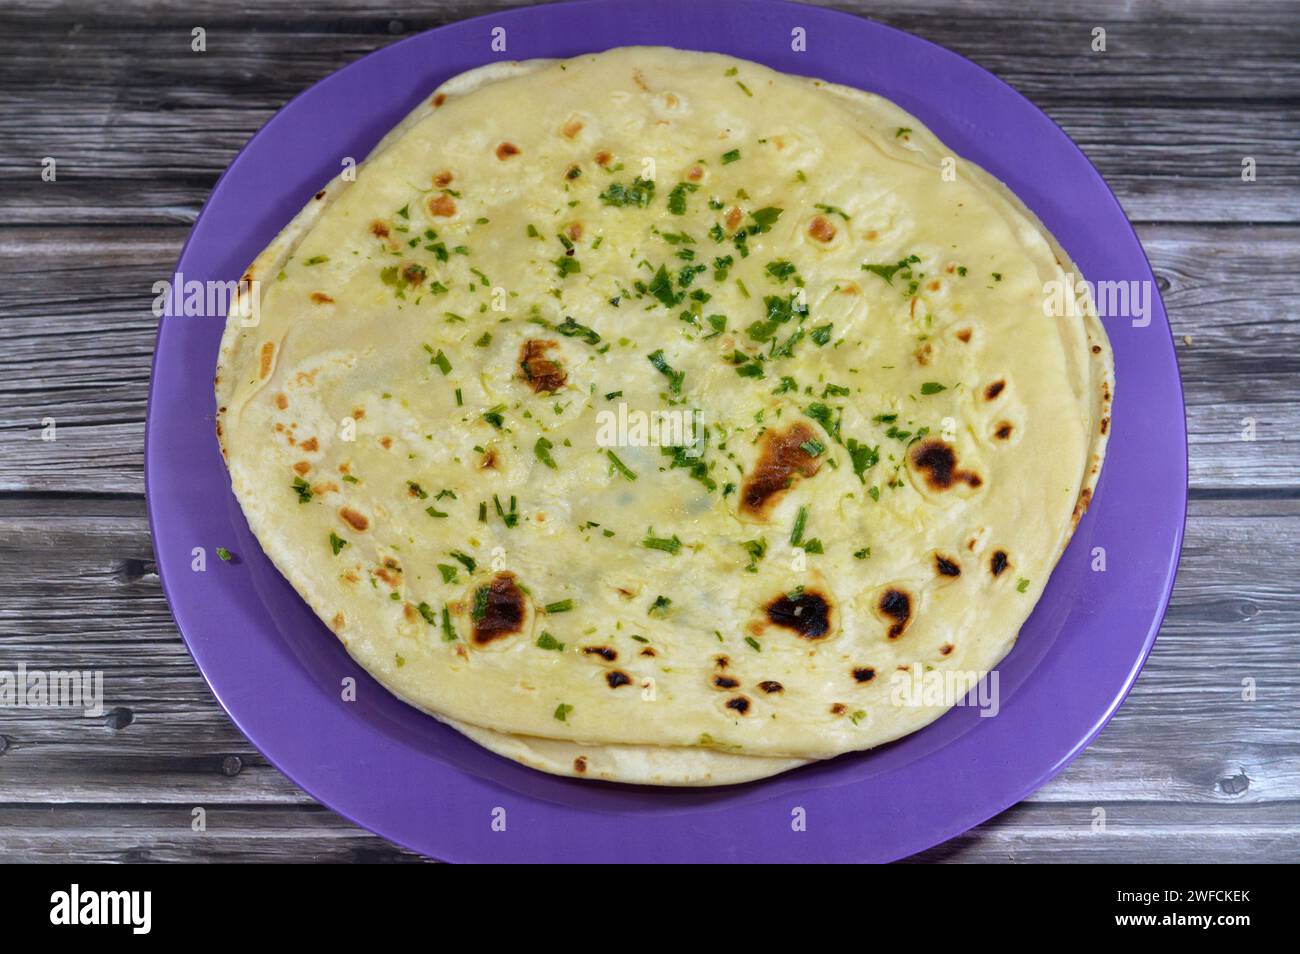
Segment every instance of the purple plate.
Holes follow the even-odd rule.
[[[158,566],[178,626],[215,695],[242,731],[281,771],[330,808],[393,841],[438,859],[457,861],[888,861],[931,847],[1005,810],[1051,778],[1093,739],[1124,699],[1153,644],[1173,585],[1185,517],[1187,467],[1184,410],[1171,332],[1145,255],[1112,192],[1081,152],[1049,118],[1003,82],[962,57],[906,33],[830,10],[759,0],[609,0],[526,8],[449,25],[388,46],[326,78],[289,103],[253,137],[215,187],[176,266],[185,279],[231,281],[350,156],[359,158],[430,90],[451,76],[494,60],[566,56],[635,43],[722,52],[883,94],[914,114],[955,150],[1006,182],[1064,243],[1084,274],[1096,280],[1145,282],[1152,293],[1149,324],[1124,318],[1106,319],[1118,366],[1113,436],[1097,497],[1000,672],[1001,713],[994,719],[962,707],[897,743],[752,784],[718,789],[668,790],[569,780],[536,772],[493,755],[393,697],[357,667],[259,549],[232,494],[214,435],[213,371],[224,318],[169,316],[161,320],[148,411],[146,454],[147,495]],[[341,702],[341,680],[356,679],[357,701]],[[806,52],[791,51],[794,29],[806,30]],[[491,50],[495,29],[505,30],[507,52]],[[1092,570],[1097,547],[1104,548],[1107,573]],[[197,546],[208,554],[204,572],[193,569]],[[214,558],[219,545],[237,554],[230,564]],[[504,808],[505,831],[493,830]]]

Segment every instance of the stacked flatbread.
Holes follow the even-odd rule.
[[[626,782],[701,786],[746,781],[899,738],[938,718],[955,700],[900,698],[899,678],[988,672],[1010,650],[1093,492],[1105,447],[1113,382],[1110,348],[1074,267],[1040,223],[995,179],[952,154],[913,118],[882,98],[716,54],[628,47],[570,60],[495,64],[451,79],[385,138],[363,164],[325,186],[248,269],[259,307],[229,316],[217,373],[218,431],[236,495],[264,551],[362,666],[394,693],[493,750],[544,771]]]

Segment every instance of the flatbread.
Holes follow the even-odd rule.
[[[1109,425],[1110,353],[1094,313],[1066,321],[1042,316],[1043,285],[1074,271],[1057,244],[992,177],[963,162],[954,181],[941,183],[934,159],[944,150],[917,122],[881,99],[713,55],[634,47],[570,61],[497,66],[453,80],[383,141],[353,181],[332,182],[249,269],[263,285],[257,326],[230,319],[218,374],[219,427],[237,495],[266,551],[362,664],[395,692],[496,750],[549,771],[663,784],[723,784],[877,744],[919,728],[949,707],[893,705],[886,677],[904,666],[983,673],[1007,652],[1092,493]],[[689,401],[716,430],[701,473],[659,448],[601,448],[592,421],[615,390],[632,406],[661,409]],[[476,640],[475,603],[493,603],[501,573],[511,573],[522,631]],[[817,445],[760,504],[764,454],[791,433]],[[565,371],[559,388],[537,390],[517,356],[536,339]],[[820,599],[827,608],[824,633],[782,624]],[[770,309],[776,299],[779,338],[756,326]],[[655,180],[657,195],[641,206],[636,179]],[[681,284],[681,269],[706,261],[697,285]],[[801,511],[806,551],[787,543]],[[499,287],[510,299],[503,313],[486,303]],[[768,355],[801,329],[792,355]],[[654,158],[654,175],[634,176],[642,159]],[[554,471],[535,448],[547,438]],[[429,505],[434,488],[458,494]],[[484,524],[467,499],[487,504]],[[771,395],[789,377],[798,388]]]

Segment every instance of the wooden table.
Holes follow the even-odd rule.
[[[150,312],[152,282],[169,276],[187,232],[216,179],[241,145],[289,98],[342,65],[407,34],[515,4],[498,0],[429,0],[406,8],[365,0],[182,2],[6,0],[0,15],[0,586],[0,668],[103,669],[108,712],[101,719],[47,710],[0,709],[0,860],[417,860],[314,803],[249,746],[215,702],[177,634],[159,585],[144,508],[141,445],[156,322]],[[1031,798],[964,836],[917,856],[924,861],[1295,860],[1300,851],[1300,408],[1300,10],[1293,0],[1132,3],[1121,0],[854,2],[835,4],[934,40],[994,71],[1048,111],[1098,165],[1138,228],[1171,315],[1189,408],[1191,503],[1178,586],[1155,650],[1128,701],[1090,749]],[[192,28],[205,28],[207,52],[191,53]],[[57,182],[42,181],[42,158],[57,159]],[[207,832],[191,831],[193,808],[207,810]],[[1090,50],[1094,27],[1106,29],[1107,51]],[[1242,158],[1255,159],[1257,181],[1242,182]],[[57,441],[41,440],[43,420],[57,422]],[[1097,808],[1106,812],[1105,832],[1093,830]]]

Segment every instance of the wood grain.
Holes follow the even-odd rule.
[[[265,761],[223,714],[184,649],[160,589],[144,510],[141,444],[156,321],[149,309],[152,283],[167,276],[210,188],[242,143],[294,94],[362,55],[429,26],[520,5],[496,0],[437,0],[410,11],[368,0],[320,0],[305,8],[267,0],[118,2],[9,0],[0,11],[0,475],[0,665],[103,671],[108,712],[92,719],[70,712],[0,709],[0,861],[420,861],[322,808]],[[1011,83],[1062,125],[1100,169],[1137,225],[1169,310],[1188,402],[1191,502],[1179,580],[1157,646],[1129,698],[1093,746],[1023,804],[912,861],[1261,861],[1294,859],[1300,851],[1299,604],[1293,567],[1300,529],[1300,23],[1292,0],[1254,2],[931,0],[886,4],[855,2],[832,4],[910,31],[965,54]],[[208,53],[189,52],[191,27],[208,30]],[[41,182],[40,160],[58,158],[59,182]],[[1107,29],[1108,52],[1089,51],[1093,27]],[[1241,182],[1242,157],[1256,158],[1258,181]],[[193,807],[207,809],[207,832],[191,831]],[[57,422],[57,441],[41,441],[42,420]],[[1243,701],[1243,680],[1254,680],[1255,701]],[[1095,810],[1105,810],[1105,831],[1094,830]]]

